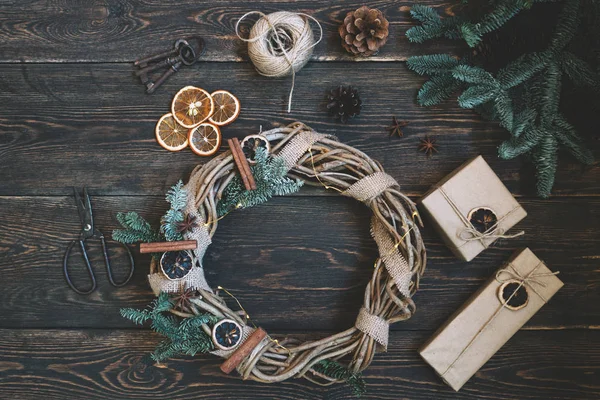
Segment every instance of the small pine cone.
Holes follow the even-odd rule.
[[[345,123],[350,119],[360,114],[362,103],[357,89],[353,89],[352,86],[345,87],[340,85],[339,87],[331,90],[327,97],[328,101],[327,108],[332,116],[337,117],[340,122]]]
[[[382,46],[386,43],[389,32],[388,30],[389,22],[378,9],[371,9],[366,6],[363,6],[353,12],[349,12],[346,16],[343,23],[339,28],[339,33],[342,39],[342,46],[351,54],[367,57],[377,53]]]

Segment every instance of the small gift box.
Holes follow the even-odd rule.
[[[564,284],[556,276],[559,272],[553,273],[538,259],[532,251],[527,248],[514,254],[507,264],[502,268],[452,316],[422,347],[419,351],[424,360],[431,365],[447,384],[457,391],[549,300]]]
[[[441,235],[448,246],[457,257],[465,261],[470,261],[499,238],[511,238],[524,234],[520,232],[512,235],[505,234],[508,230],[524,218],[527,214],[481,156],[470,160],[457,169],[432,188],[420,201],[421,208],[430,215],[434,225]]]

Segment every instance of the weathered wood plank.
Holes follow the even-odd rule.
[[[221,285],[235,294],[256,322],[268,329],[319,330],[336,330],[352,325],[362,302],[364,288],[371,275],[373,263],[377,255],[375,246],[368,233],[370,214],[364,206],[347,198],[284,197],[274,199],[266,205],[232,213],[222,220],[204,262],[208,282],[214,287]],[[527,324],[529,328],[598,326],[600,315],[600,280],[597,272],[600,244],[600,201],[596,198],[581,197],[543,201],[523,199],[522,203],[530,215],[518,226],[528,232],[525,236],[493,246],[469,264],[458,262],[428,226],[423,232],[428,252],[428,265],[420,290],[414,298],[418,311],[411,320],[393,325],[394,330],[434,330],[474,292],[518,248],[528,246],[554,270],[559,270],[566,286]],[[88,297],[77,295],[67,287],[62,271],[62,257],[68,241],[76,237],[79,227],[73,197],[0,197],[0,264],[1,278],[0,328],[62,327],[135,327],[118,315],[121,307],[144,307],[153,299],[146,280],[149,257],[136,254],[137,268],[132,283],[118,290],[108,285],[101,259],[93,259],[100,289]],[[138,211],[156,225],[167,207],[161,197],[99,197],[91,190],[97,228],[108,235],[117,225],[113,215],[118,211]],[[85,284],[85,273],[75,268],[81,261],[76,253],[71,260],[77,284]],[[123,258],[113,257],[113,263],[123,271]],[[99,255],[98,245],[92,249]]]
[[[408,194],[419,195],[470,157],[482,154],[514,194],[535,195],[533,171],[519,160],[506,161],[496,158],[497,147],[508,134],[493,124],[485,122],[471,111],[460,109],[454,102],[431,108],[418,107],[413,100],[422,81],[400,63],[368,63],[357,70],[347,63],[312,64],[297,76],[292,114],[284,112],[291,81],[287,79],[269,79],[258,76],[248,64],[227,64],[207,63],[198,69],[180,72],[153,96],[145,95],[142,87],[131,74],[129,65],[104,64],[0,65],[0,128],[4,132],[0,137],[0,195],[64,195],[70,192],[70,186],[93,183],[98,193],[109,195],[162,195],[167,187],[180,178],[185,179],[196,164],[205,161],[187,150],[172,154],[159,147],[154,138],[154,126],[159,117],[168,111],[172,96],[183,85],[196,84],[209,90],[229,89],[241,99],[242,110],[239,120],[222,130],[225,137],[242,136],[280,124],[301,120],[319,131],[338,135],[341,140],[362,150],[383,164],[387,171],[397,179]],[[599,164],[584,169],[569,156],[561,157],[554,192],[559,195],[600,193]],[[346,125],[334,122],[325,111],[325,91],[340,83],[354,84],[361,92],[365,107],[360,117]],[[420,140],[427,135],[437,138],[441,151],[429,159],[417,150]],[[403,138],[390,138],[386,130],[393,115],[410,121]],[[599,148],[600,142],[596,141],[590,145]]]
[[[111,0],[96,2],[70,0],[50,3],[39,0],[0,3],[0,41],[4,44],[0,50],[0,62],[133,62],[136,58],[160,52],[170,48],[175,40],[182,37],[202,36],[207,44],[207,51],[203,59],[207,61],[233,61],[248,60],[246,46],[235,34],[235,25],[239,18],[249,11],[258,10],[267,13],[282,10],[307,13],[318,19],[324,30],[323,41],[315,48],[314,59],[323,61],[340,60],[355,60],[341,47],[341,40],[337,31],[347,12],[352,11],[363,5],[362,1],[330,1],[325,3],[317,1],[264,1],[260,6],[240,0],[226,1],[199,2],[191,0],[165,1]],[[368,60],[404,60],[411,55],[432,52],[450,52],[457,49],[457,43],[434,41],[426,45],[410,44],[404,34],[413,23],[408,11],[412,2],[403,3],[388,0],[371,2],[369,6],[381,9],[390,21],[390,38],[378,56],[373,56]],[[419,1],[440,8],[441,12],[449,13],[459,2],[445,3],[433,0]],[[242,25],[246,37],[255,18]],[[318,29],[315,25],[314,30],[318,36]]]
[[[0,330],[0,394],[5,398],[32,399],[53,399],[76,398],[97,399],[115,398],[148,399],[152,398],[187,399],[219,399],[228,398],[251,399],[354,399],[349,390],[344,384],[321,388],[302,379],[270,385],[242,380],[234,374],[224,376],[219,370],[221,359],[208,355],[174,359],[157,367],[144,360],[144,356],[154,348],[160,337],[147,331],[82,330],[78,331],[46,330]],[[584,330],[561,331],[520,331],[457,393],[443,383],[417,354],[417,349],[432,332],[393,332],[387,353],[377,354],[373,363],[364,373],[368,391],[364,399],[526,399],[590,399],[600,397],[600,386],[596,375],[600,365],[600,331]],[[328,333],[316,333],[309,338],[323,337]]]

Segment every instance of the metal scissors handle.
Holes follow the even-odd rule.
[[[66,281],[71,288],[78,294],[85,295],[92,293],[97,287],[96,279],[91,265],[86,247],[86,241],[92,238],[99,239],[101,243],[104,260],[108,278],[111,285],[117,287],[121,287],[128,283],[132,277],[134,272],[134,262],[132,254],[128,246],[122,245],[126,249],[130,264],[130,268],[128,276],[124,281],[119,283],[115,282],[112,269],[109,258],[106,241],[103,233],[94,227],[93,217],[90,199],[86,188],[83,188],[83,200],[76,188],[73,188],[77,207],[81,225],[80,239],[71,241],[66,249],[63,261],[63,269]],[[86,268],[92,284],[90,289],[86,290],[82,290],[76,287],[73,283],[68,272],[68,260],[73,247],[77,242],[79,244]]]

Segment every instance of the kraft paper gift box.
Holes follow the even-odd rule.
[[[423,359],[432,366],[447,384],[457,391],[547,302],[563,285],[560,279],[541,262],[530,249],[526,248],[514,254],[507,264],[503,267],[450,318],[422,347],[419,352]]]
[[[507,231],[524,218],[527,214],[515,199],[482,157],[479,156],[466,162],[432,188],[420,201],[421,208],[430,216],[434,226],[441,235],[447,245],[457,257],[464,261],[470,261],[494,242],[497,238],[510,238],[518,236],[524,233],[507,234]]]

